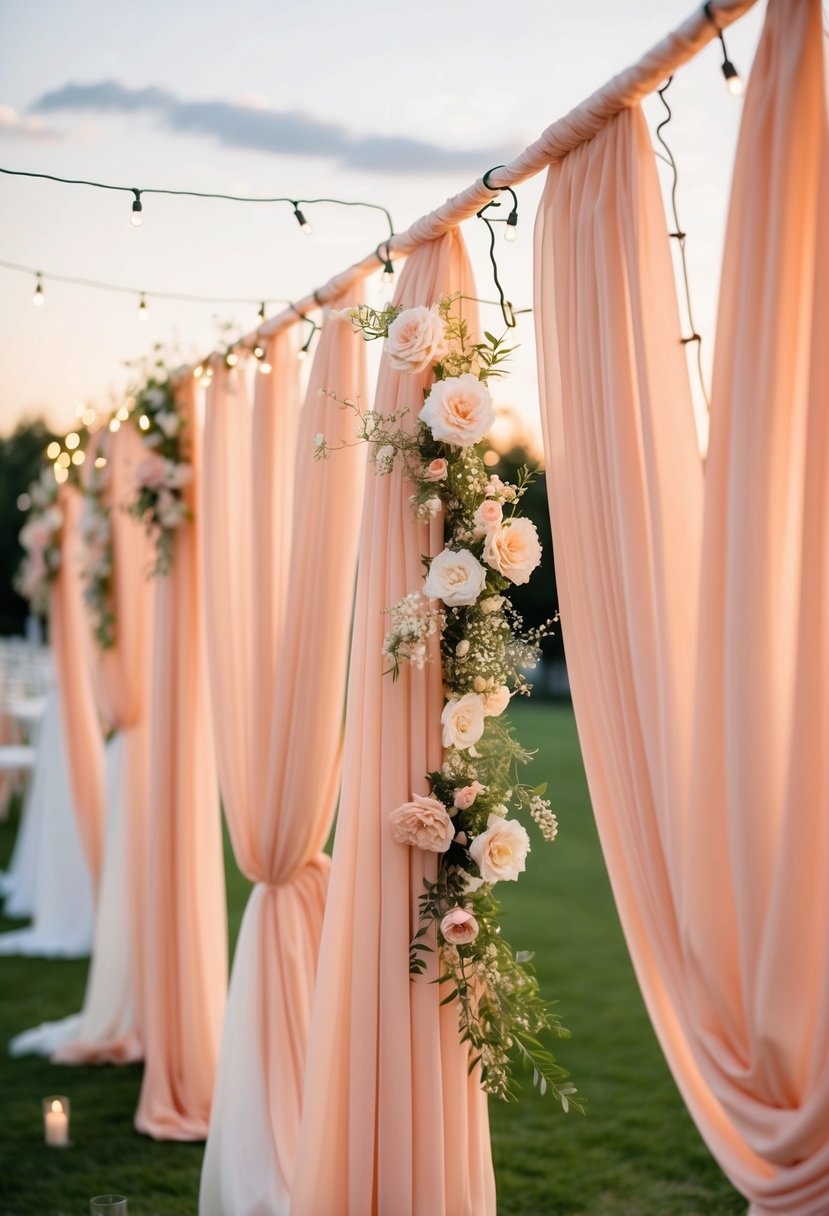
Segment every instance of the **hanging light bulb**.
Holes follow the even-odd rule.
[[[264,375],[270,374],[272,370],[272,366],[267,360],[265,356],[265,348],[260,345],[256,345],[253,349],[254,358],[257,360],[259,372]]]
[[[264,300],[260,304],[258,312],[258,319],[260,322],[264,322],[266,318],[266,304]]]
[[[44,291],[41,272],[36,272],[36,285],[33,297],[33,304],[36,306],[42,306],[45,302],[45,293]]]
[[[309,351],[308,352],[308,347],[309,346],[305,345],[298,351],[297,356],[298,360],[303,361],[307,359]]]
[[[194,369],[193,374],[195,379],[199,379],[203,376],[205,368],[203,364],[198,364]]]
[[[518,211],[516,205],[512,210],[508,216],[506,221],[504,233],[505,240],[509,242],[514,242],[517,237]]]
[[[80,435],[76,432],[71,432],[66,435],[64,442],[67,449],[71,451],[79,447],[80,443]]]
[[[225,357],[225,363],[228,368],[233,368],[239,363],[239,357],[237,353],[231,349],[229,349]]]
[[[89,427],[94,423],[97,415],[95,409],[91,407],[85,409],[81,420],[84,426]]]
[[[137,312],[138,318],[140,321],[145,322],[149,320],[149,310],[145,295],[142,291],[140,295]]]
[[[140,429],[145,431],[149,429],[150,425],[150,419],[146,414],[142,414],[139,418],[139,425]]]
[[[311,225],[304,214],[300,209],[297,203],[294,203],[294,215],[300,227],[301,231],[307,235],[310,235],[313,230]]]
[[[59,484],[65,483],[68,479],[69,475],[68,469],[56,465],[54,469],[55,480]]]
[[[100,469],[106,466],[107,462],[106,456],[97,456],[94,462],[94,468]]]
[[[109,423],[109,428],[110,432],[115,433],[120,429],[121,423],[117,416],[111,419]]]
[[[143,206],[141,201],[140,190],[133,188],[134,198],[132,205],[130,222],[133,227],[140,227],[143,223]]]
[[[56,441],[51,441],[47,447],[46,454],[48,459],[54,461],[61,451],[61,445]]]
[[[83,464],[85,460],[85,453],[81,448],[72,453],[72,464],[79,466]]]
[[[726,56],[722,65],[722,70],[729,93],[735,97],[740,97],[744,95],[745,91],[745,83],[734,65]]]

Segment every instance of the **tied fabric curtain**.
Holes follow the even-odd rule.
[[[365,402],[364,342],[335,313],[349,302],[344,298],[327,311],[301,414],[295,329],[278,333],[269,345],[270,376],[257,375],[254,408],[249,412],[242,376],[218,369],[208,404],[206,441],[208,470],[206,587],[213,711],[216,722],[221,786],[235,854],[244,873],[256,883],[245,912],[236,949],[200,1195],[201,1216],[280,1216],[288,1211],[296,1156],[310,1011],[329,870],[329,859],[320,851],[329,832],[339,784],[342,724],[357,544],[362,500],[364,452],[349,446],[315,463],[314,438],[322,432],[331,448],[354,441],[355,417],[325,392]]]
[[[416,930],[424,877],[436,878],[436,858],[393,841],[388,812],[427,788],[426,774],[442,764],[440,717],[444,701],[438,653],[422,673],[404,668],[396,684],[383,671],[384,610],[423,585],[422,555],[443,549],[443,521],[417,522],[410,508],[411,487],[397,464],[388,476],[369,474],[363,516],[345,731],[342,792],[312,1018],[300,1140],[291,1210],[293,1216],[491,1216],[496,1210],[486,1102],[477,1074],[468,1075],[468,1048],[459,1042],[457,1012],[451,1004],[441,1008],[434,954],[430,972],[413,982],[408,969],[410,939]],[[415,250],[401,274],[395,301],[402,308],[435,303],[447,292],[476,296],[471,270],[460,233],[454,231]],[[383,355],[374,408],[383,413],[409,406],[408,426],[416,421],[428,377],[405,376],[393,371]],[[463,303],[472,332],[476,327],[474,305]]]
[[[147,750],[146,720],[152,612],[151,585],[147,576],[152,559],[144,526],[123,508],[134,499],[135,471],[143,453],[139,438],[130,426],[121,426],[117,432],[101,431],[90,446],[88,461],[101,457],[107,461],[108,479],[105,497],[110,510],[112,546],[112,594],[116,637],[113,647],[102,650],[96,641],[91,642],[92,677],[99,714],[106,729],[115,732],[105,751],[105,839],[90,973],[81,1015],[56,1026],[54,1059],[66,1063],[109,1062],[124,1063],[141,1057],[141,1043],[136,1024],[135,997],[137,954],[135,903],[140,897],[140,876],[135,867],[146,812]]]
[[[201,584],[201,524],[198,511],[201,458],[196,383],[190,375],[175,391],[194,475],[184,494],[190,518],[176,530],[171,571],[153,578],[154,630],[149,697],[149,778],[146,791],[144,851],[136,850],[135,865],[142,879],[135,914],[139,922],[138,1013],[146,1063],[134,1126],[155,1139],[198,1140],[206,1137],[215,1076],[227,982],[227,926],[220,812],[208,699]]]
[[[704,480],[697,456],[667,243],[652,151],[639,109],[626,111],[550,170],[536,229],[536,311],[548,474],[563,628],[577,721],[596,818],[625,934],[651,1018],[688,1107],[715,1157],[758,1215],[819,1216],[829,1210],[829,767],[825,743],[829,726],[829,432],[827,428],[829,287],[829,148],[820,4],[815,0],[771,1],[746,100],[734,180],[721,289],[708,460]]]
[[[78,489],[65,484],[59,489],[59,505],[63,514],[61,564],[54,582],[50,602],[50,637],[61,709],[62,727],[73,802],[81,839],[94,887],[98,886],[102,860],[104,813],[103,740],[89,672],[88,626],[86,622],[80,571],[80,521],[82,502]]]

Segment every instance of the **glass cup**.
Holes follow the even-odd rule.
[[[93,1216],[127,1216],[128,1212],[127,1198],[122,1196],[112,1194],[95,1197],[90,1200],[90,1211]]]

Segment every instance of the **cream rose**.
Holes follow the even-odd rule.
[[[458,905],[449,912],[442,918],[440,926],[441,934],[446,942],[455,946],[468,944],[475,940],[479,931],[478,923],[473,914]]]
[[[472,446],[484,436],[493,424],[495,418],[491,395],[485,385],[474,375],[466,373],[458,377],[439,381],[434,384],[418,417],[427,425],[436,440],[463,447]]]
[[[516,881],[519,873],[525,870],[527,854],[530,850],[530,841],[525,828],[516,820],[504,819],[494,813],[489,816],[487,829],[473,840],[469,848],[469,854],[477,865],[484,881],[491,883],[507,880]]]
[[[412,845],[431,852],[443,853],[448,850],[454,837],[454,825],[444,805],[435,797],[413,794],[412,801],[404,804],[390,813],[389,817],[393,826],[393,837],[398,843]]]
[[[446,459],[442,458],[436,458],[431,461],[425,469],[423,475],[425,481],[432,482],[442,481],[446,478],[448,471],[448,463]]]
[[[491,530],[501,524],[503,517],[503,510],[500,503],[492,499],[485,499],[476,511],[474,518],[475,529],[478,536],[486,535]]]
[[[449,606],[469,605],[475,602],[483,589],[486,581],[486,569],[470,551],[445,549],[432,560],[423,588],[423,594],[428,598],[441,600]]]
[[[541,560],[541,548],[536,527],[531,521],[522,516],[501,524],[488,533],[484,547],[484,560],[501,574],[515,584],[525,584]]]
[[[389,326],[386,344],[386,349],[391,366],[397,371],[407,373],[421,373],[439,361],[446,352],[445,327],[437,306],[427,307],[420,306],[403,310]]]
[[[453,800],[454,806],[458,809],[465,810],[472,806],[478,794],[485,792],[486,787],[476,780],[470,784],[466,786],[458,788],[454,791]]]
[[[470,749],[481,737],[484,730],[484,707],[482,698],[477,693],[468,693],[459,698],[451,698],[445,706],[441,716],[441,722],[443,726],[443,747],[453,746],[459,750]]]
[[[509,705],[511,693],[508,687],[504,685],[496,687],[491,691],[484,694],[484,710],[485,716],[490,717],[500,716]]]

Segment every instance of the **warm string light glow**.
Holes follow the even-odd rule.
[[[35,306],[42,306],[45,302],[45,294],[43,286],[43,278],[41,272],[36,272],[36,284],[33,296],[33,302]]]
[[[294,202],[294,215],[296,220],[299,225],[302,232],[307,235],[311,234],[313,230],[312,226],[304,214],[299,207],[298,203]]]
[[[742,97],[745,92],[745,84],[733,62],[729,58],[723,33],[713,13],[710,0],[703,5],[704,13],[716,30],[722,48],[723,58],[721,68],[729,93],[735,97]]]

